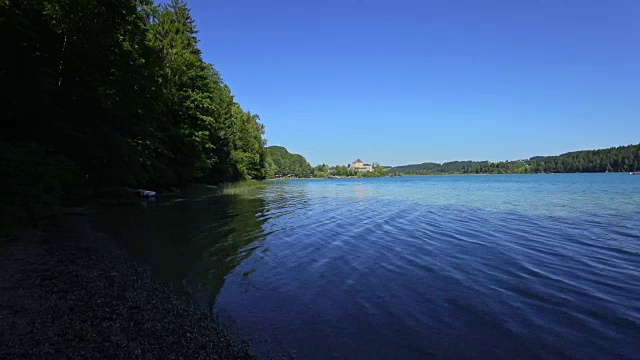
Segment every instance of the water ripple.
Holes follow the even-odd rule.
[[[269,253],[255,252],[228,275],[214,309],[228,313],[249,338],[260,339],[251,346],[260,354],[295,353],[298,358],[320,359],[337,358],[551,358],[637,358],[640,349],[640,183],[620,175],[512,176],[440,177],[351,180],[297,181],[266,187],[258,196],[265,205],[256,217],[262,221],[264,233],[244,233],[243,237],[264,238],[248,252],[264,247]]]

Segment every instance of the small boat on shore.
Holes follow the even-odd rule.
[[[640,171],[636,171],[634,172],[630,172],[629,175],[640,175]]]
[[[127,191],[131,194],[135,194],[141,197],[147,198],[154,197],[156,196],[156,192],[142,189],[132,189],[128,188]]]

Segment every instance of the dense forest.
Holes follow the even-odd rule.
[[[266,162],[266,173],[269,178],[278,177],[287,177],[291,176],[301,178],[306,178],[312,176],[315,171],[302,155],[289,153],[287,149],[281,146],[270,146],[266,148],[267,159]]]
[[[109,188],[140,187],[158,188],[181,185],[195,181],[213,183],[265,177],[266,154],[263,126],[256,115],[242,109],[214,67],[204,61],[198,46],[197,31],[188,6],[180,0],[173,0],[162,6],[149,0],[0,0],[0,32],[2,36],[3,55],[0,59],[0,79],[2,111],[0,130],[0,167],[1,215],[6,223],[35,218],[45,214],[61,203],[73,203]]]
[[[388,175],[419,175],[442,174],[496,174],[519,173],[562,173],[585,172],[631,172],[640,170],[640,144],[608,148],[607,149],[576,151],[554,156],[539,156],[524,160],[498,162],[480,161],[457,161],[440,164],[436,163],[427,163],[399,166],[388,170]]]

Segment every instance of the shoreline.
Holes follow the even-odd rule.
[[[555,173],[549,172],[551,173],[504,173],[500,174],[496,173],[453,173],[431,174],[417,174],[395,175],[391,175],[372,177],[342,176],[338,176],[319,178],[314,177],[310,178],[292,178],[270,179],[266,179],[262,181],[277,181],[300,180],[320,180],[351,179],[366,179],[381,178],[404,177],[430,177],[453,176],[483,176],[506,175],[552,175],[575,174],[630,174],[627,172],[559,172]]]
[[[143,359],[176,358],[195,359],[253,359],[248,350],[248,344],[240,342],[196,306],[190,298],[176,295],[167,284],[160,281],[111,239],[92,230],[87,216],[81,213],[62,216],[60,226],[48,232],[25,232],[15,241],[0,250],[0,278],[1,296],[0,319],[3,324],[0,359],[98,358]]]

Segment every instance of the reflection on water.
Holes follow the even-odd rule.
[[[217,295],[225,281],[225,276],[260,246],[265,234],[263,226],[267,219],[263,216],[265,202],[255,194],[260,190],[252,187],[244,189],[238,194],[230,194],[204,186],[194,186],[179,197],[162,198],[144,202],[142,207],[132,206],[113,208],[102,211],[96,219],[96,226],[124,244],[131,253],[150,266],[161,278],[174,284],[177,289],[184,289],[190,293],[201,307],[210,311]]]
[[[279,181],[260,186],[220,194],[205,188],[194,188],[185,199],[161,200],[147,208],[113,209],[102,214],[102,224],[166,279],[187,288],[200,303],[251,342],[252,350],[261,356],[285,354],[301,359],[543,358],[638,358],[640,345],[640,178],[621,174],[572,174],[554,175],[457,176]]]

